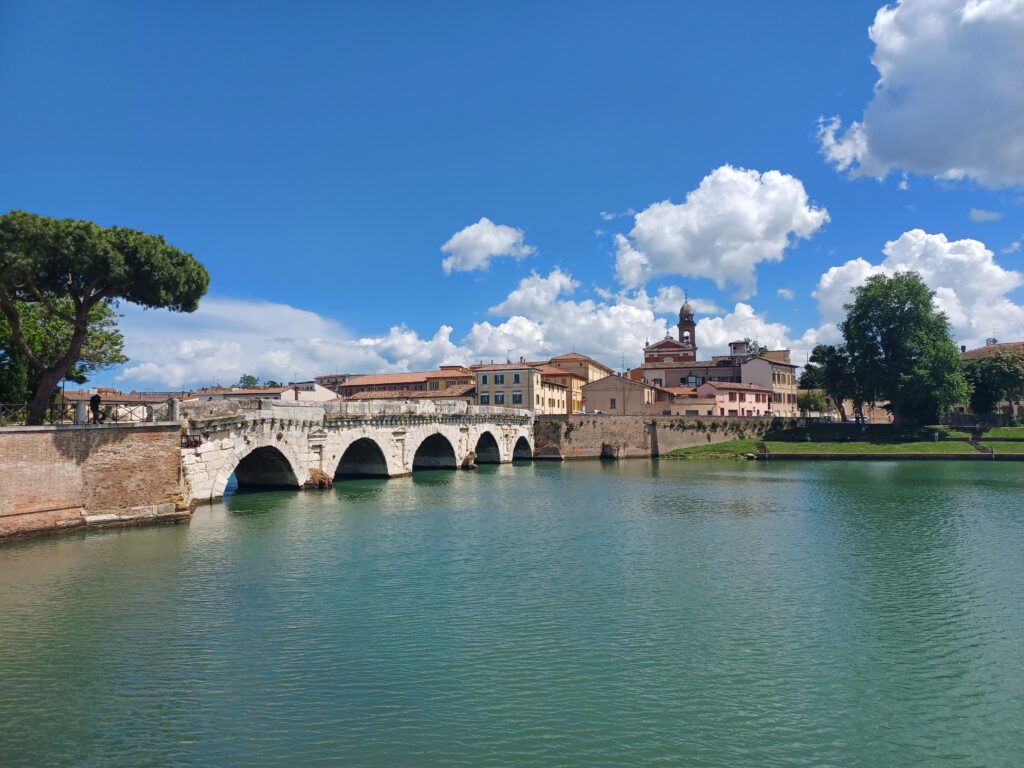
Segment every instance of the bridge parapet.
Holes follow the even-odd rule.
[[[184,430],[193,438],[182,451],[186,479],[193,501],[220,498],[232,473],[241,483],[279,487],[298,487],[315,477],[369,474],[393,477],[408,474],[417,469],[469,466],[476,460],[505,463],[521,455],[533,455],[533,413],[520,409],[470,405],[464,402],[406,401],[381,401],[297,403],[255,399],[239,401],[204,401],[181,404]]]

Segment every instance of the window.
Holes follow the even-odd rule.
[[[482,374],[481,379],[481,384],[486,385],[488,384],[488,375],[486,374]]]
[[[439,387],[440,382],[435,380],[429,381],[429,387],[431,391],[435,391],[439,390],[440,386]]]
[[[617,403],[616,398],[611,398],[610,400],[610,404],[609,408],[613,410],[617,408]]]
[[[489,393],[482,393],[479,397],[481,405],[489,405],[490,399]]]
[[[494,374],[494,385],[504,385],[504,374]]]
[[[651,383],[655,386],[662,386],[663,384],[663,379],[659,378],[654,378]]]
[[[516,384],[522,383],[520,381],[520,374],[518,373],[514,373],[513,376],[513,383]]]
[[[541,398],[539,394],[537,395],[536,396],[536,405],[538,405],[538,407],[541,403]]]
[[[729,395],[729,401],[732,402],[736,402],[737,398],[736,393],[734,392],[730,392]]]
[[[496,392],[494,395],[494,405],[503,405],[505,401],[505,397],[503,392]]]
[[[513,391],[512,396],[512,404],[522,404],[523,400],[522,391]]]

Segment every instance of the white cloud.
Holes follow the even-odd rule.
[[[769,322],[748,304],[740,302],[736,304],[732,312],[722,316],[701,318],[697,323],[696,334],[700,357],[705,359],[717,354],[727,354],[729,342],[749,338],[755,340],[771,349],[787,348],[791,345],[788,336],[789,329],[785,324]]]
[[[598,301],[590,299],[578,301],[568,298],[579,284],[568,274],[556,269],[546,276],[534,274],[522,279],[506,300],[491,309],[492,313],[508,317],[501,323],[483,322],[474,324],[462,343],[473,360],[503,360],[506,356],[542,358],[572,350],[593,356],[614,367],[619,368],[624,355],[628,364],[638,364],[645,340],[662,338],[668,330],[667,322],[658,318],[646,293],[621,294]]]
[[[393,327],[385,337],[355,340],[340,323],[311,312],[280,303],[206,297],[195,313],[185,314],[146,310],[133,305],[124,305],[121,326],[125,336],[125,350],[131,361],[116,379],[127,386],[154,388],[186,388],[214,383],[231,384],[243,373],[276,380],[304,379],[332,372],[364,372],[433,367],[444,362],[466,362],[466,352],[450,342],[451,327],[443,325],[432,338],[422,339],[402,326]]]
[[[879,73],[874,94],[862,117],[843,130],[839,117],[820,121],[818,134],[823,154],[837,169],[881,179],[894,169],[948,179],[973,178],[985,186],[996,187],[1024,184],[1024,90],[1019,85],[1024,63],[1024,0],[906,0],[880,8],[868,33],[875,45],[872,61]]]
[[[971,220],[975,222],[989,222],[999,220],[1003,218],[1003,214],[1000,212],[984,210],[985,209],[972,208],[969,213]]]
[[[476,223],[468,226],[453,235],[441,248],[442,252],[449,254],[442,262],[443,272],[482,270],[487,269],[492,258],[503,256],[510,256],[516,259],[521,259],[535,252],[535,248],[525,243],[523,230],[505,225],[497,225],[484,216]]]
[[[827,210],[810,205],[806,191],[798,179],[778,171],[761,172],[724,165],[711,172],[681,205],[663,200],[636,214],[634,226],[628,236],[617,235],[616,273],[623,286],[636,288],[657,275],[675,274],[713,279],[720,290],[730,283],[737,286],[741,297],[748,297],[756,291],[756,267],[761,262],[782,260],[784,252],[798,238],[810,238],[828,219]]]
[[[1002,253],[1006,254],[1010,254],[1018,252],[1021,250],[1022,244],[1020,240],[1012,242],[1007,248],[1002,249]]]
[[[831,268],[822,275],[814,295],[825,323],[837,323],[846,316],[842,305],[852,301],[851,289],[861,284],[869,275],[913,271],[919,273],[928,286],[936,292],[935,303],[949,318],[956,340],[969,346],[979,346],[991,334],[1015,340],[1024,337],[1024,309],[1007,295],[1024,284],[1024,274],[1004,268],[996,262],[992,251],[979,241],[971,239],[949,241],[944,234],[929,234],[917,228],[887,243],[883,250],[884,260],[875,266],[861,257]]]
[[[777,290],[777,297],[783,300],[792,301],[795,297],[795,293],[792,289],[786,288],[781,288]]]
[[[722,311],[713,300],[687,297],[679,286],[661,286],[651,303],[655,312],[667,314],[678,314],[684,302],[689,301],[695,313],[706,314],[720,313]]]

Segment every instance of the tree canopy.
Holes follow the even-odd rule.
[[[904,272],[892,276],[874,275],[854,290],[854,302],[846,305],[847,319],[839,326],[845,339],[854,388],[865,401],[889,400],[895,423],[929,423],[943,418],[953,405],[968,400],[969,387],[963,373],[959,352],[950,337],[948,318],[933,306],[933,293],[915,272]]]
[[[865,400],[856,385],[849,355],[845,347],[819,344],[812,351],[800,379],[800,388],[805,389],[819,389],[824,391],[842,420],[846,421],[848,417],[845,406],[847,400],[852,401],[858,408]]]
[[[90,221],[51,218],[21,211],[13,211],[0,216],[0,310],[6,320],[11,343],[38,374],[38,382],[29,411],[29,424],[40,424],[57,384],[81,359],[98,306],[122,299],[146,307],[193,312],[210,284],[207,270],[191,255],[167,243],[163,237],[121,227],[102,227]],[[46,359],[33,348],[29,326],[32,312],[44,313],[49,321],[63,321],[69,330],[56,359]]]
[[[1024,355],[1000,350],[993,354],[979,359],[966,361],[964,368],[966,377],[972,388],[970,403],[971,410],[978,415],[992,413],[1000,402],[1018,397],[1024,387]]]

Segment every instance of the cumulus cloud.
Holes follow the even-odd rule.
[[[707,299],[686,297],[682,288],[673,285],[660,287],[652,300],[652,307],[657,313],[678,314],[684,302],[689,301],[695,313],[706,314],[718,313],[723,312],[714,301]]]
[[[984,209],[972,208],[969,213],[971,220],[975,222],[989,222],[999,220],[1003,218],[1003,214],[995,211],[989,211]]]
[[[649,298],[643,292],[633,295],[621,294],[598,301],[587,299],[579,301],[569,298],[579,284],[569,275],[556,268],[546,276],[532,275],[522,279],[506,300],[491,308],[492,313],[508,317],[502,322],[494,323],[487,321],[474,324],[462,343],[474,360],[504,359],[506,355],[513,357],[542,358],[572,350],[590,355],[617,368],[624,356],[629,364],[637,363],[646,339],[662,338],[669,328],[665,320],[658,318]]]
[[[1006,269],[996,262],[993,252],[980,241],[969,239],[951,241],[943,234],[929,234],[920,229],[914,229],[887,243],[883,249],[884,259],[876,265],[860,257],[831,268],[823,274],[813,295],[817,300],[823,321],[827,324],[837,323],[846,316],[842,306],[852,300],[851,290],[865,281],[870,275],[912,271],[919,273],[928,286],[936,292],[935,303],[949,318],[956,339],[969,346],[978,346],[995,331],[996,335],[1014,339],[1024,337],[1024,306],[1015,303],[1008,295],[1024,284],[1024,273]]]
[[[535,252],[535,248],[525,243],[523,230],[509,226],[496,224],[486,217],[482,217],[479,221],[464,228],[452,236],[440,249],[448,255],[442,262],[442,267],[446,275],[456,271],[486,270],[492,258],[506,256],[521,259]]]
[[[450,341],[451,327],[443,325],[432,338],[423,339],[402,326],[392,327],[385,337],[356,339],[337,322],[313,312],[278,303],[207,297],[195,313],[183,314],[141,309],[134,305],[125,305],[122,323],[126,352],[131,361],[116,379],[123,385],[152,388],[186,388],[216,383],[231,384],[243,373],[274,380],[308,379],[312,376],[335,372],[363,372],[433,367],[444,362],[466,362],[468,354]]]
[[[875,46],[872,61],[879,74],[873,96],[862,117],[844,129],[839,117],[820,120],[818,134],[823,155],[838,169],[881,179],[894,169],[948,179],[972,178],[989,188],[1024,184],[1024,90],[1019,86],[1019,73],[1024,72],[1024,0],[904,0],[880,8],[868,33]]]
[[[786,288],[781,288],[777,290],[777,297],[783,300],[792,301],[795,297],[795,293],[792,289]]]
[[[630,289],[638,287],[654,276],[671,274],[712,279],[721,290],[730,283],[736,286],[742,299],[756,292],[756,268],[761,262],[782,260],[785,251],[798,238],[810,238],[828,219],[827,210],[810,205],[804,186],[798,179],[778,171],[759,172],[725,165],[711,172],[679,205],[666,200],[652,205],[635,215],[633,228],[628,236],[617,234],[616,274],[621,283]]]

